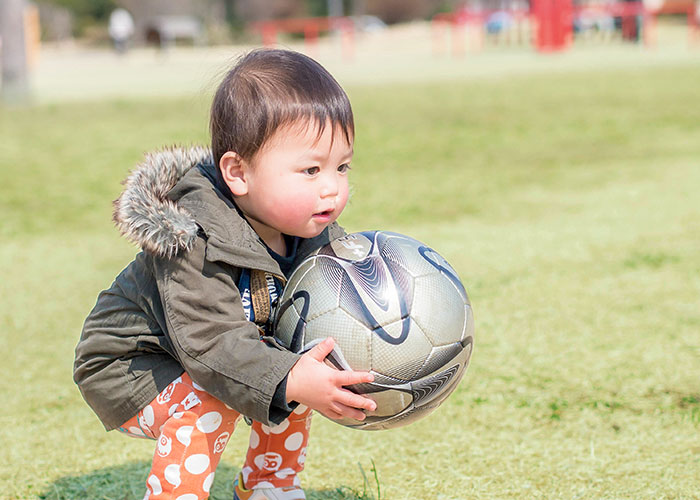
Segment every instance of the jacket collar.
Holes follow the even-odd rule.
[[[147,252],[163,257],[170,257],[190,249],[202,231],[206,239],[206,257],[210,262],[219,261],[236,266],[262,270],[283,277],[277,262],[271,257],[262,241],[232,203],[215,186],[214,166],[211,152],[204,147],[181,148],[174,147],[148,154],[126,180],[124,192],[115,202],[114,219],[122,234],[139,245]],[[298,250],[296,264],[316,248],[343,234],[343,230],[334,223],[317,237],[302,241]]]

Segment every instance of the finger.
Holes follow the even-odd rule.
[[[374,381],[374,377],[371,373],[367,372],[354,371],[342,370],[337,373],[336,377],[336,381],[338,385],[344,386],[356,384],[366,383],[370,383]]]
[[[343,415],[332,410],[327,409],[323,411],[319,411],[325,416],[333,420],[339,420],[343,418],[344,418]]]
[[[368,397],[357,394],[347,390],[342,390],[337,398],[336,397],[337,402],[348,407],[375,412],[377,405],[375,401]]]
[[[333,349],[335,345],[334,341],[330,336],[321,342],[317,345],[312,348],[308,353],[312,358],[318,361],[323,361],[326,357]]]
[[[343,417],[349,418],[360,421],[363,421],[366,417],[365,413],[359,410],[342,404],[337,402],[331,403],[331,410],[339,414]]]

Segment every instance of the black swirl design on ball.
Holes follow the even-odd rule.
[[[308,292],[304,290],[298,290],[291,297],[281,304],[277,316],[282,317],[285,312],[296,300],[301,299],[303,301],[301,310],[299,313],[299,318],[295,327],[290,344],[288,347],[291,351],[296,353],[300,352],[303,347],[304,336],[306,327],[306,319],[308,314],[310,303],[310,297]]]
[[[332,258],[330,259],[319,259],[317,262],[322,277],[328,286],[329,289],[334,291],[339,289],[341,285],[343,277],[346,273],[343,267]]]
[[[407,272],[397,264],[390,261],[385,261],[375,253],[360,261],[349,262],[331,257],[324,257],[325,266],[341,268],[344,272],[340,287],[339,297],[341,306],[354,318],[361,322],[389,344],[396,345],[403,343],[408,336],[410,329],[410,319],[409,314],[412,295],[412,288],[411,279]],[[401,331],[398,337],[391,336],[377,320],[367,306],[358,291],[358,287],[364,291],[379,307],[386,311],[389,305],[388,294],[396,293],[400,311]],[[369,237],[376,236],[381,233],[362,233]],[[376,249],[376,243],[373,239],[372,247]]]
[[[421,368],[415,376],[417,378],[421,378],[427,376],[446,365],[464,351],[464,345],[459,342],[453,344],[434,348]]]
[[[369,257],[359,261],[354,262],[352,266],[347,269],[354,282],[358,284],[373,301],[379,307],[385,311],[389,309],[389,301],[387,297],[388,286],[387,277],[384,269],[381,265],[381,260],[376,257]]]
[[[462,283],[451,267],[446,267],[436,260],[434,256],[442,260],[444,260],[439,254],[432,249],[426,246],[420,246],[418,250],[420,254],[426,261],[445,275],[454,284],[465,301],[468,302],[466,289],[464,287]]]
[[[414,405],[419,406],[422,401],[426,401],[430,399],[432,395],[440,392],[441,388],[447,384],[459,370],[459,365],[456,365],[427,380],[420,381],[412,384],[412,391],[414,398]]]

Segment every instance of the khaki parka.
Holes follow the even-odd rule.
[[[117,277],[109,289],[102,292],[85,322],[75,355],[74,378],[84,398],[108,430],[114,429],[132,417],[185,371],[205,390],[244,415],[268,425],[278,423],[288,415],[290,409],[273,404],[273,397],[299,356],[283,349],[268,336],[261,343],[259,327],[246,320],[237,284],[242,268],[264,271],[285,280],[278,264],[270,255],[261,240],[232,204],[216,188],[213,162],[209,149],[196,147],[187,149],[173,148],[148,155],[127,179],[125,190],[115,204],[115,222],[124,235],[144,248]],[[334,223],[317,237],[302,241],[298,247],[296,264],[317,248],[342,235],[344,231]]]

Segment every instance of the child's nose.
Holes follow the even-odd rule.
[[[332,197],[337,195],[339,190],[339,183],[337,177],[334,172],[323,176],[321,189],[320,193],[322,197]]]

